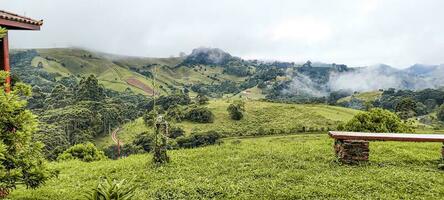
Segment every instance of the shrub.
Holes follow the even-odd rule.
[[[244,102],[240,101],[236,101],[228,106],[227,110],[229,113],[231,119],[236,120],[241,120],[243,117],[243,112],[245,111],[244,106]]]
[[[194,107],[196,108],[192,108],[188,111],[186,115],[186,119],[193,122],[204,123],[212,123],[214,120],[214,116],[212,112],[207,108],[203,107]]]
[[[153,135],[148,132],[144,132],[138,135],[137,135],[133,142],[134,145],[141,147],[144,151],[149,152],[151,151],[153,143],[154,138]]]
[[[69,148],[58,157],[59,160],[65,160],[78,159],[82,161],[88,162],[101,160],[106,158],[104,152],[97,149],[92,143],[89,142],[85,144],[78,144],[73,146]]]
[[[198,105],[204,105],[208,103],[209,99],[206,95],[205,97],[205,94],[203,94],[199,93],[196,97],[196,99],[195,100]]]
[[[440,106],[438,110],[437,115],[438,120],[442,121],[443,123],[444,121],[444,104]]]
[[[184,136],[184,130],[182,128],[178,127],[172,127],[171,129],[170,127],[169,133],[169,137],[174,139],[180,137],[180,136]]]
[[[216,143],[221,137],[221,135],[216,132],[212,131],[204,133],[196,133],[189,136],[183,136],[176,139],[176,141],[179,147],[184,148],[193,148],[203,146],[212,145]]]
[[[338,127],[339,130],[351,131],[364,132],[391,132],[395,133],[404,132],[411,132],[413,131],[412,127],[408,124],[404,122],[395,114],[389,111],[380,108],[376,108],[369,111],[360,113],[354,116],[351,120],[344,124],[340,124]]]
[[[107,178],[100,180],[99,182],[95,187],[92,192],[88,193],[85,197],[89,200],[129,200],[133,198],[136,187],[130,185],[130,183],[124,179],[121,181],[114,180],[112,181]]]
[[[140,146],[134,145],[136,144],[128,143],[130,144],[125,144],[121,146],[120,151],[120,156],[122,157],[126,157],[130,155],[135,154],[143,153],[145,152],[143,148]],[[116,144],[114,144],[105,149],[105,155],[109,158],[113,159],[117,159],[118,157],[118,148]]]

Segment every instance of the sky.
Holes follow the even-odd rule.
[[[0,0],[0,9],[31,17],[45,20],[40,32],[24,31],[14,31],[10,33],[10,48],[33,48],[80,47],[114,54],[150,57],[162,57],[177,56],[181,52],[189,53],[196,47],[211,47],[223,49],[233,55],[248,59],[273,60],[303,62],[307,60],[346,64],[353,67],[366,66],[383,63],[399,68],[404,68],[416,63],[429,64],[444,64],[444,11],[444,1],[439,0],[267,0],[128,0]]]

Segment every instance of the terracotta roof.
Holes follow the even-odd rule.
[[[6,20],[18,22],[27,24],[40,26],[43,24],[43,20],[36,20],[26,17],[22,16],[12,13],[6,11],[0,10],[0,19],[4,19]]]

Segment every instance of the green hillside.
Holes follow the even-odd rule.
[[[211,100],[207,106],[215,114],[215,119],[213,123],[204,124],[185,121],[174,125],[184,129],[186,134],[200,132],[215,131],[230,136],[254,135],[275,134],[284,134],[309,131],[317,131],[337,128],[336,127],[339,122],[347,121],[360,111],[346,108],[323,105],[297,104],[292,104],[276,103],[257,101],[245,101],[245,107],[246,111],[243,119],[238,121],[231,120],[226,109],[230,103],[230,100]],[[142,118],[123,126],[123,130],[119,133],[119,137],[125,143],[131,142],[136,135],[151,129],[145,127]],[[103,147],[112,144],[111,136],[98,139],[98,144]]]
[[[32,61],[32,66],[37,67],[43,67],[47,72],[56,73],[59,77],[72,75],[77,76],[86,76],[92,74],[98,77],[99,81],[107,88],[119,91],[124,91],[127,87],[138,93],[148,95],[152,95],[153,83],[152,76],[146,76],[156,74],[156,78],[160,93],[170,93],[175,89],[181,90],[186,86],[198,83],[207,84],[212,84],[222,82],[228,80],[236,82],[242,82],[244,78],[226,74],[223,73],[223,68],[216,66],[198,66],[192,67],[176,66],[184,59],[180,57],[162,58],[146,58],[117,56],[89,51],[81,49],[67,48],[54,48],[52,49],[37,49],[38,56],[34,57]]]
[[[301,134],[303,135],[283,136],[243,139],[225,139],[223,144],[201,148],[170,151],[171,163],[161,167],[154,167],[151,163],[151,154],[137,155],[114,161],[110,160],[88,163],[76,161],[50,163],[51,168],[60,170],[60,174],[36,190],[30,190],[20,187],[10,195],[10,199],[31,199],[35,200],[52,199],[79,199],[95,185],[100,177],[106,176],[112,178],[133,180],[133,184],[137,187],[135,199],[299,199],[441,199],[444,194],[444,173],[435,168],[439,161],[441,144],[437,143],[372,142],[370,163],[358,166],[347,166],[336,163],[332,148],[333,140],[324,134]]]
[[[355,94],[352,95],[347,97],[342,98],[337,101],[339,103],[348,102],[352,100],[352,98],[355,98],[364,102],[369,102],[374,101],[381,97],[381,96],[383,92],[379,91],[373,91],[371,92],[362,92]]]

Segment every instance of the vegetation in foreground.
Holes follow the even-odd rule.
[[[106,177],[120,180],[124,179],[131,180],[137,188],[134,194],[136,199],[206,199],[210,198],[223,199],[296,199],[301,198],[312,199],[440,199],[444,194],[444,173],[435,167],[440,161],[440,143],[372,142],[370,146],[372,153],[369,164],[357,166],[346,166],[336,162],[332,147],[333,141],[324,134],[303,134],[290,136],[279,136],[243,139],[226,139],[223,144],[200,148],[169,151],[172,162],[161,167],[154,167],[151,163],[152,157],[148,154],[131,156],[117,161],[106,160],[88,163],[77,161],[51,163],[50,167],[61,171],[59,176],[50,180],[42,187],[35,190],[17,189],[11,195],[11,199],[78,199],[97,185],[99,177]]]

